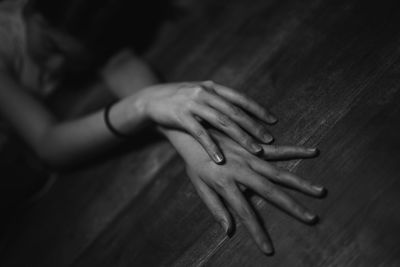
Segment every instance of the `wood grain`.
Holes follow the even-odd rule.
[[[394,1],[334,1],[322,0],[288,1],[214,1],[187,1],[186,16],[165,26],[146,56],[169,80],[195,80],[212,79],[247,93],[277,114],[280,120],[271,130],[280,144],[296,144],[317,145],[322,153],[317,159],[277,163],[316,183],[324,184],[330,190],[326,199],[316,200],[294,192],[289,193],[320,215],[322,221],[314,227],[306,226],[254,195],[249,196],[274,241],[276,254],[268,258],[258,250],[242,224],[238,223],[233,238],[227,238],[199,199],[184,172],[183,164],[169,145],[161,141],[138,147],[132,145],[99,162],[61,177],[52,192],[21,216],[20,224],[1,261],[6,266],[395,266],[400,265],[400,187],[399,176],[400,90],[399,9]]]

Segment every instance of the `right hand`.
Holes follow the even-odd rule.
[[[257,103],[241,94],[227,87],[208,81],[205,82],[194,82],[162,84],[145,88],[141,93],[140,97],[146,114],[154,121],[163,126],[184,130],[193,136],[202,146],[213,161],[219,164],[223,162],[224,158],[223,154],[201,122],[205,121],[231,138],[252,154],[256,154],[262,152],[262,146],[258,143],[268,143],[273,140],[272,136],[260,121],[269,124],[275,123],[277,119]],[[257,120],[248,114],[253,115]]]
[[[279,188],[278,184],[289,187],[314,197],[321,197],[325,192],[324,188],[301,178],[290,172],[276,167],[266,160],[284,160],[296,158],[309,158],[317,155],[317,149],[293,146],[279,146],[263,145],[263,159],[251,154],[230,139],[216,131],[212,131],[213,136],[225,153],[226,163],[222,165],[214,165],[195,140],[183,132],[170,130],[163,131],[185,161],[188,175],[200,197],[229,236],[233,228],[232,218],[226,206],[230,206],[247,229],[259,248],[266,254],[274,253],[271,240],[259,221],[253,209],[242,192],[247,188],[255,192],[269,202],[274,204],[294,217],[305,223],[315,223],[318,217]]]

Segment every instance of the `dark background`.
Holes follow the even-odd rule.
[[[177,19],[183,12],[182,5],[178,5],[169,0],[150,0],[146,1],[112,0],[59,1],[43,0],[36,0],[34,8],[40,11],[51,24],[61,29],[77,38],[84,43],[89,51],[94,54],[95,58],[105,59],[124,47],[131,47],[138,53],[142,53],[149,49],[161,27],[165,21]]]
[[[238,220],[234,237],[227,238],[198,197],[186,176],[182,162],[166,141],[159,140],[141,147],[126,145],[124,152],[116,153],[79,169],[63,174],[45,197],[20,211],[3,230],[5,234],[0,260],[2,266],[394,266],[400,265],[400,185],[399,142],[400,104],[400,11],[396,1],[327,0],[283,1],[279,0],[183,1],[173,4],[162,1],[76,1],[38,1],[46,15],[52,22],[81,39],[100,62],[119,48],[127,45],[136,48],[168,81],[199,80],[211,79],[246,93],[277,114],[281,121],[271,129],[279,144],[301,144],[320,147],[321,155],[316,159],[277,164],[329,189],[328,197],[321,200],[314,200],[289,190],[290,194],[320,215],[321,223],[312,227],[304,225],[254,195],[249,196],[274,241],[276,255],[268,258],[258,250],[243,226]],[[102,101],[95,91],[70,100],[74,105],[69,112],[77,114],[83,113]]]

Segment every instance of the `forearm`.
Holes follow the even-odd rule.
[[[0,110],[2,115],[13,127],[17,133],[42,159],[52,165],[63,166],[73,164],[84,160],[100,151],[104,150],[113,144],[120,142],[106,127],[103,116],[103,109],[78,119],[64,122],[59,121],[38,101],[32,96],[18,83],[10,76],[5,73],[0,73]],[[143,110],[139,94],[134,94],[116,103],[110,110],[109,117],[111,124],[119,131],[128,135],[132,135],[142,127],[148,120]]]
[[[104,110],[100,110],[96,112],[74,120],[64,122],[54,123],[44,131],[34,144],[35,150],[41,158],[52,165],[59,166],[72,165],[78,163],[98,154],[121,142],[123,140],[115,136],[106,125],[104,118]],[[138,96],[134,95],[114,104],[111,108],[109,114],[109,120],[113,127],[119,132],[127,136],[134,136],[136,132],[140,131],[149,121],[142,108]]]

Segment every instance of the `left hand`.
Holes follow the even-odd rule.
[[[162,84],[148,87],[141,92],[139,98],[143,104],[145,112],[153,121],[165,127],[174,128],[186,131],[190,134],[201,144],[212,160],[218,163],[223,163],[223,155],[218,146],[212,138],[207,129],[199,122],[203,121],[208,123],[234,140],[249,152],[255,154],[260,153],[262,149],[260,143],[270,143],[273,139],[263,123],[273,124],[277,120],[274,116],[254,101],[239,93],[227,87],[208,81],[204,82],[193,82]]]

